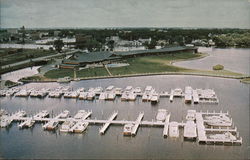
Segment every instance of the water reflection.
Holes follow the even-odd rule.
[[[214,65],[221,64],[223,65],[225,70],[228,70],[246,74],[250,74],[250,49],[234,48],[227,48],[223,49],[215,48],[208,48],[200,47],[198,52],[204,52],[209,54],[209,56],[201,59],[188,61],[185,61],[174,63],[175,65],[188,68],[196,69],[200,69],[211,70]]]

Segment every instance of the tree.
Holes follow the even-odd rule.
[[[112,51],[113,51],[115,42],[113,40],[109,40],[111,41],[107,41],[109,42],[107,43],[109,47],[111,50]]]
[[[26,43],[25,42],[24,38],[25,40],[25,27],[23,25],[20,30],[21,30],[22,36],[22,44]]]
[[[158,43],[154,40],[153,39],[150,43],[146,42],[144,43],[146,44],[144,44],[147,49],[155,49],[155,47],[157,44]]]
[[[62,48],[64,45],[63,41],[59,39],[60,40],[55,40],[54,42],[54,46],[56,51],[61,52],[62,50]]]

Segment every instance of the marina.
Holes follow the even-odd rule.
[[[215,144],[219,143],[235,145],[242,145],[242,137],[240,137],[236,127],[232,125],[224,126],[217,127],[217,124],[210,124],[208,125],[204,119],[207,115],[211,116],[215,116],[222,115],[228,116],[228,113],[204,112],[199,112],[192,110],[192,115],[194,113],[195,119],[186,118],[188,119],[185,123],[181,122],[179,123],[174,121],[170,123],[170,117],[171,113],[166,110],[160,109],[158,114],[156,115],[156,119],[151,121],[146,120],[142,121],[145,114],[141,111],[135,121],[123,120],[114,120],[118,115],[117,111],[113,112],[107,120],[89,119],[92,113],[91,111],[79,110],[76,115],[72,118],[67,118],[69,112],[64,111],[54,118],[48,118],[45,116],[49,116],[47,111],[42,111],[32,117],[26,117],[26,111],[20,111],[10,115],[2,115],[1,120],[1,127],[7,127],[13,122],[21,122],[18,126],[21,128],[27,127],[31,127],[37,122],[41,122],[46,123],[42,128],[49,130],[54,130],[60,123],[61,125],[59,131],[62,132],[81,133],[87,129],[88,125],[103,124],[103,125],[99,130],[99,134],[104,134],[111,125],[123,125],[124,127],[123,134],[126,136],[135,136],[140,126],[145,127],[151,126],[152,127],[163,127],[163,137],[168,137],[168,136],[176,138],[179,137],[179,128],[184,128],[184,132],[183,136],[184,140],[190,140],[194,141],[198,140],[199,143],[204,143],[209,144],[213,143]],[[187,114],[191,114],[190,110]],[[3,123],[7,121],[9,123]]]
[[[171,89],[170,93],[166,91],[158,92],[151,86],[146,86],[144,91],[139,87],[126,86],[124,89],[120,88],[116,88],[112,84],[105,89],[101,87],[97,87],[95,88],[91,87],[87,90],[84,88],[78,88],[74,90],[68,86],[62,86],[52,89],[48,88],[36,89],[32,88],[28,89],[13,88],[0,90],[0,97],[10,96],[17,97],[32,97],[45,98],[48,94],[48,98],[62,98],[60,97],[75,99],[92,101],[96,99],[103,100],[114,101],[115,99],[120,97],[121,101],[134,101],[140,97],[142,102],[150,102],[154,105],[160,102],[160,98],[164,98],[169,97],[169,101],[172,102],[174,101],[174,98],[184,98],[186,104],[192,104],[205,103],[218,104],[219,100],[214,90],[210,89],[192,89],[192,87],[188,86],[185,87],[185,92],[183,93],[181,88]]]
[[[64,157],[73,158],[84,157],[101,158],[97,154],[92,156],[89,146],[93,145],[96,149],[95,153],[100,152],[108,145],[114,152],[116,159],[120,156],[129,158],[128,155],[123,154],[124,149],[132,149],[128,153],[133,153],[138,146],[146,146],[149,155],[159,155],[155,157],[162,158],[167,157],[173,159],[171,155],[165,153],[165,151],[171,152],[175,155],[176,151],[181,151],[185,154],[176,156],[182,159],[189,156],[185,153],[199,150],[200,155],[205,155],[213,151],[215,157],[222,155],[229,158],[240,152],[245,152],[248,142],[248,120],[244,117],[248,116],[247,98],[248,90],[235,80],[202,77],[180,76],[159,76],[159,82],[154,82],[155,77],[146,77],[128,78],[124,79],[80,81],[68,84],[44,83],[31,83],[17,88],[24,89],[34,88],[39,90],[43,88],[49,88],[51,91],[59,87],[67,88],[69,85],[74,91],[84,87],[84,92],[88,92],[88,88],[102,87],[104,93],[107,86],[113,85],[122,90],[128,86],[140,86],[143,94],[147,85],[153,86],[160,95],[167,91],[171,92],[171,88],[181,88],[184,92],[185,86],[192,86],[192,88],[213,88],[220,99],[219,105],[208,103],[185,105],[184,98],[178,98],[177,96],[171,104],[168,97],[160,97],[160,102],[153,107],[150,102],[142,103],[142,97],[138,96],[135,101],[125,102],[120,102],[120,98],[118,95],[114,101],[98,100],[98,96],[92,101],[69,98],[49,98],[48,96],[42,99],[41,98],[5,97],[1,97],[1,108],[10,113],[14,113],[19,110],[26,110],[28,115],[34,115],[43,110],[47,110],[50,114],[50,118],[54,118],[65,110],[71,111],[69,116],[73,117],[80,110],[93,111],[90,120],[96,119],[97,121],[89,123],[85,130],[81,133],[71,132],[67,133],[63,133],[59,131],[63,122],[61,120],[58,124],[52,131],[48,131],[42,127],[47,121],[35,123],[32,128],[19,130],[18,124],[14,120],[8,128],[0,128],[2,145],[6,146],[4,150],[18,149],[17,145],[30,146],[29,140],[37,142],[35,148],[48,152],[49,157],[60,157],[50,153],[51,147],[56,151],[63,150]],[[201,142],[199,144],[198,129],[196,141],[192,142],[184,140],[183,133],[186,120],[187,110],[196,110],[196,112],[202,111],[211,115],[219,115],[221,110],[225,111],[224,113],[231,116],[228,117],[233,118],[233,126],[228,129],[234,129],[237,125],[237,130],[242,138],[243,142],[240,146],[233,146],[239,143],[230,144],[218,142],[216,144]],[[124,136],[124,126],[127,124],[116,124],[116,121],[127,120],[133,124],[141,111],[144,111],[144,118],[141,123],[145,121],[151,122],[149,125],[140,124],[137,131],[136,136]],[[164,126],[155,121],[158,109],[167,109],[171,116],[167,129],[167,136],[163,139]],[[101,137],[99,130],[105,123],[104,123],[114,111],[118,111],[118,116]],[[170,133],[170,122],[177,122],[179,130],[179,137],[173,137]],[[75,152],[68,145],[73,145],[78,144],[82,149]],[[206,138],[213,137],[210,131],[206,131]],[[24,140],[28,136],[26,144],[23,144],[23,140],[14,137],[23,137]],[[138,157],[146,157],[146,155],[138,151]],[[225,148],[231,152],[227,154],[221,153]],[[203,124],[208,129],[212,128],[216,129],[220,127],[214,127]],[[104,157],[108,158],[111,152],[107,151],[109,154],[103,153]],[[230,87],[220,87],[221,82]],[[214,134],[224,134],[223,132],[213,131]],[[35,151],[39,156],[43,157],[40,151]],[[215,135],[222,138],[229,137],[222,135]],[[204,80],[211,85],[204,85]],[[233,130],[232,135],[238,135]],[[32,154],[26,153],[28,158]],[[225,132],[226,127],[221,127]],[[175,84],[177,80],[181,84]],[[233,92],[236,88],[239,92]],[[155,125],[151,125],[153,119]],[[110,143],[115,144],[113,148]],[[156,154],[159,152],[163,153],[160,155]],[[48,145],[43,143],[48,141]],[[5,155],[9,157],[14,157],[10,155]],[[4,139],[8,137],[9,141]],[[154,147],[159,146],[157,150]],[[78,156],[73,154],[77,152]],[[140,84],[143,79],[144,83]],[[53,141],[57,141],[56,145]],[[196,78],[198,82],[194,81]],[[136,158],[137,156],[130,156]],[[197,126],[197,121],[195,120]]]

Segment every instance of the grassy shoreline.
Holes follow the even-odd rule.
[[[109,75],[107,71],[104,67],[92,68],[85,69],[74,72],[74,70],[70,69],[58,69],[49,71],[42,75],[41,74],[39,78],[35,77],[33,78],[35,79],[29,78],[24,81],[29,82],[40,82],[57,81],[57,78],[68,76],[74,79],[74,75],[76,72],[76,78],[83,80],[92,79],[116,78],[129,77],[141,76],[160,75],[187,75],[204,76],[217,77],[228,78],[241,79],[246,77],[246,75],[225,70],[218,71],[214,71],[198,70],[179,67],[173,65],[173,62],[198,59],[206,57],[208,54],[201,53],[197,54],[185,53],[180,53],[177,55],[166,55],[152,56],[131,58],[124,60],[131,65],[117,68],[109,68],[109,70],[112,74],[112,76]]]

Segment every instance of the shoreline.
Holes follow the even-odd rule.
[[[220,75],[204,73],[200,73],[182,72],[162,72],[158,73],[134,74],[122,75],[108,76],[90,77],[82,78],[78,78],[78,80],[74,79],[71,81],[75,81],[75,82],[83,80],[87,80],[104,79],[122,78],[133,77],[152,76],[165,75],[181,75],[198,76],[210,77],[223,78],[236,79],[240,79],[249,78],[250,76],[245,75],[241,76],[236,76],[224,75]],[[57,82],[57,79],[46,79],[48,78],[41,80],[24,80],[21,82],[26,83],[40,83],[53,82]]]

